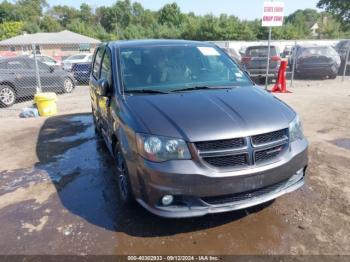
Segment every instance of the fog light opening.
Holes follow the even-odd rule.
[[[171,195],[164,195],[161,200],[162,204],[162,205],[167,206],[171,205],[173,203],[174,197]]]

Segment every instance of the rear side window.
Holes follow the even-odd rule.
[[[28,67],[27,63],[23,60],[14,60],[12,61],[8,61],[7,65],[7,69],[13,69],[11,70],[22,69],[28,69]]]
[[[266,46],[263,46],[259,47],[251,47],[247,48],[246,52],[246,56],[255,57],[267,57],[268,51],[268,47]],[[271,46],[270,51],[270,56],[275,56],[277,55],[276,48],[273,46]]]
[[[99,48],[96,54],[96,55],[93,66],[93,71],[92,75],[93,75],[95,79],[99,79],[99,75],[101,62],[104,50],[104,48]]]

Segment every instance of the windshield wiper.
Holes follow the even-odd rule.
[[[216,89],[229,89],[232,87],[216,86],[191,86],[193,87],[189,87],[181,89],[172,90],[171,92],[179,92],[184,91],[199,90]]]
[[[146,93],[151,94],[168,94],[168,92],[158,90],[148,89],[137,89],[135,90],[125,90],[125,93],[141,93],[148,94]]]

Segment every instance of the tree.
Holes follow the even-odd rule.
[[[41,20],[40,18],[40,30],[44,31],[45,32],[58,32],[62,30],[62,27],[60,23],[52,17],[50,16],[45,15]]]
[[[4,22],[0,24],[0,40],[1,40],[13,37],[21,34],[23,30],[23,22]]]
[[[331,13],[339,20],[345,23],[347,23],[348,28],[349,27],[350,19],[350,1],[348,0],[319,0],[318,4],[317,2],[317,7],[322,8]]]
[[[94,21],[94,16],[92,12],[92,9],[88,4],[84,3],[80,5],[80,12],[79,16],[81,20],[82,21],[90,25],[92,25]]]
[[[49,15],[53,17],[58,20],[63,27],[65,27],[74,19],[78,18],[79,16],[79,11],[76,9],[75,8],[64,5],[65,6],[59,5],[53,7],[47,11],[47,15]]]
[[[174,2],[175,3],[167,4],[162,8],[159,11],[158,23],[162,25],[173,26],[178,27],[181,25],[182,21],[182,16],[181,11],[179,6]]]
[[[250,21],[241,20],[234,16],[223,14],[216,16],[210,14],[204,15],[196,15],[192,12],[187,14],[181,12],[180,7],[175,3],[166,4],[157,11],[146,10],[140,3],[129,0],[117,0],[110,6],[100,6],[94,10],[90,5],[84,3],[78,8],[62,5],[54,5],[49,7],[46,0],[5,0],[0,3],[0,22],[3,33],[2,37],[19,34],[24,31],[29,33],[42,32],[55,32],[67,29],[85,35],[107,41],[113,39],[158,38],[180,38],[196,40],[248,40],[267,39],[269,29],[261,26],[261,20],[257,19]],[[310,28],[317,22],[319,26],[319,36],[326,38],[344,38],[350,35],[349,10],[349,0],[336,1],[332,0],[319,0],[319,5],[330,11],[321,13],[313,9],[298,10],[285,18],[283,27],[273,28],[273,39],[306,39],[313,38]],[[15,22],[21,22],[21,27],[13,26]]]
[[[285,18],[285,23],[288,24],[292,24],[294,27],[295,36],[298,38],[302,38],[306,39],[312,37],[311,34],[311,28],[318,20],[320,16],[320,14],[316,11],[318,10],[310,9],[305,9],[303,10],[298,10],[291,14]]]
[[[3,1],[0,5],[0,23],[2,23],[6,21],[18,21],[19,19],[17,10],[15,5],[9,2],[5,1]]]

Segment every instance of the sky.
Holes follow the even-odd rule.
[[[175,2],[179,5],[182,11],[186,13],[192,11],[197,14],[204,15],[202,14],[212,13],[216,15],[223,13],[236,16],[242,19],[246,19],[251,20],[257,18],[261,18],[262,8],[264,0],[136,0],[139,2],[146,8],[153,10],[159,10],[164,4]],[[73,0],[46,0],[51,5],[64,5],[73,6],[77,8],[84,2],[94,7],[105,5],[112,5],[117,0]],[[285,4],[285,15],[292,13],[298,9],[315,8],[318,0],[284,0]]]

